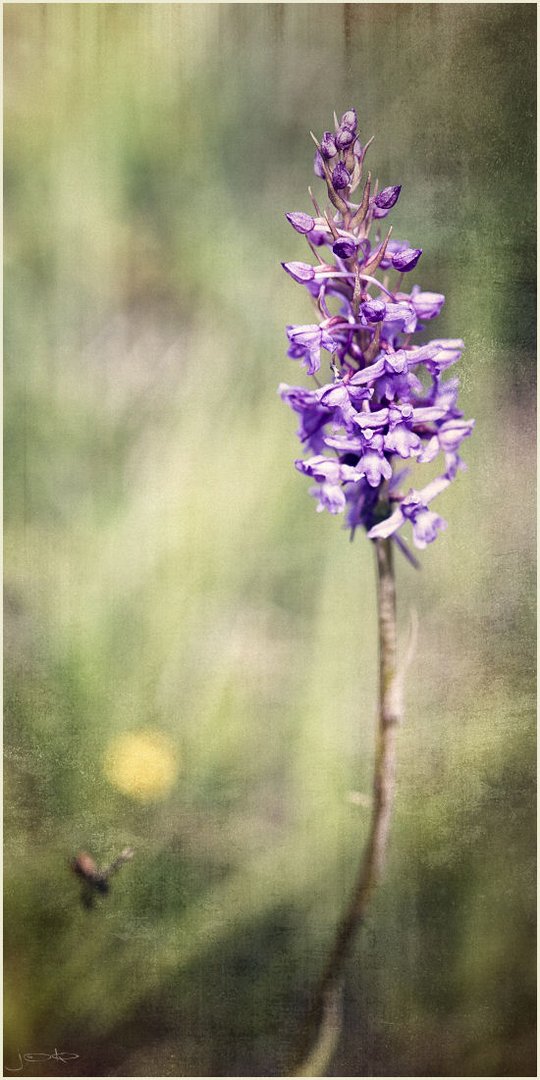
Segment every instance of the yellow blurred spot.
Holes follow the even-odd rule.
[[[104,759],[104,774],[111,784],[123,793],[144,802],[148,802],[162,797],[168,793],[175,779],[178,769],[177,755],[172,741],[163,733],[152,730],[141,730],[137,732],[129,732],[116,736],[109,742]]]

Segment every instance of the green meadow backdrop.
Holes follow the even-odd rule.
[[[421,557],[422,570],[398,563],[399,616],[405,638],[411,607],[419,614],[419,643],[407,684],[407,717],[398,739],[398,792],[387,875],[347,969],[342,1036],[330,1074],[368,1076],[534,1076],[534,634],[534,272],[535,5],[87,4],[5,5],[5,1068],[19,1067],[18,1054],[72,1052],[78,1059],[23,1065],[21,1075],[280,1075],[354,875],[368,825],[377,677],[373,551],[362,535],[351,544],[340,520],[318,514],[296,469],[295,419],[276,394],[277,383],[303,378],[286,353],[285,323],[312,321],[308,298],[280,269],[280,260],[304,258],[304,244],[285,221],[284,211],[307,209],[313,147],[308,133],[329,127],[333,112],[358,107],[362,138],[376,136],[369,163],[384,184],[403,183],[393,230],[425,252],[413,280],[448,297],[435,336],[463,337],[462,408],[478,425],[463,451],[469,467],[437,504],[450,527]],[[105,865],[127,844],[136,850],[107,897],[86,911],[67,860],[82,849]]]

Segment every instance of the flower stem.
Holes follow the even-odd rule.
[[[395,785],[395,744],[396,728],[401,719],[400,684],[397,661],[396,597],[391,539],[376,539],[374,543],[376,555],[379,639],[379,698],[376,755],[374,771],[372,813],[369,834],[349,903],[338,926],[330,953],[314,996],[294,1054],[292,1075],[324,1075],[337,1042],[341,1020],[338,1011],[343,969],[357,932],[363,924],[373,892],[382,876],[387,848]],[[334,1037],[329,1039],[329,1026],[333,1027]],[[324,1046],[330,1047],[330,1054],[322,1052]],[[312,1069],[316,1062],[317,1072],[307,1071]]]

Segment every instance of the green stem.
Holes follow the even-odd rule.
[[[330,1046],[332,1053],[337,1042],[340,1020],[336,1018],[336,1009],[339,1002],[343,969],[357,932],[363,923],[373,892],[381,878],[385,861],[395,789],[395,746],[396,728],[401,719],[400,690],[397,666],[396,596],[391,540],[381,539],[374,542],[376,555],[379,638],[379,703],[371,821],[369,834],[349,903],[338,926],[332,947],[296,1048],[291,1075],[323,1075],[329,1063],[329,1055],[321,1053],[323,1046]],[[318,1072],[308,1071],[316,1061]],[[331,1026],[334,1038],[328,1034]],[[308,1054],[313,1042],[315,1048]]]

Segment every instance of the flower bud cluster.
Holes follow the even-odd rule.
[[[423,250],[392,238],[392,228],[382,237],[378,222],[390,212],[400,197],[401,185],[390,185],[381,189],[368,172],[360,198],[352,196],[362,182],[365,155],[369,145],[360,143],[356,111],[351,108],[316,142],[314,173],[325,181],[330,205],[323,211],[310,191],[314,214],[297,211],[285,215],[294,230],[305,237],[315,261],[282,263],[289,276],[307,289],[318,313],[316,323],[287,327],[290,357],[301,362],[315,382],[311,389],[280,384],[280,394],[300,418],[298,436],[308,456],[296,462],[296,467],[315,482],[310,492],[317,498],[317,509],[336,514],[344,511],[352,533],[361,525],[372,539],[393,536],[405,553],[409,552],[398,530],[410,521],[414,544],[421,549],[434,540],[447,523],[429,508],[432,499],[446,488],[464,465],[459,458],[460,443],[471,433],[475,421],[466,421],[457,406],[458,379],[445,377],[445,371],[459,360],[465,344],[459,339],[435,339],[424,345],[411,340],[440,312],[445,300],[442,294],[424,291],[416,283],[408,292],[403,289],[404,276],[416,268]],[[427,463],[443,455],[444,472],[419,490],[402,486],[411,469],[402,467],[404,461]],[[322,364],[322,349],[328,353],[333,380],[322,386],[317,376]]]

